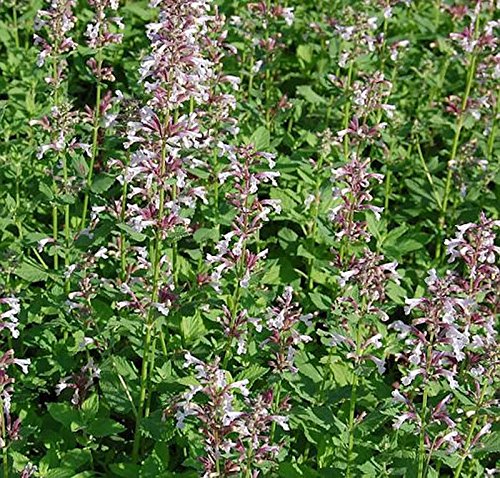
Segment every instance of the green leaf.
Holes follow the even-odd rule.
[[[46,478],[74,478],[75,476],[74,470],[69,469],[65,468],[56,468],[51,470],[46,474]]]
[[[115,435],[123,432],[126,428],[121,424],[109,418],[97,418],[88,426],[87,431],[92,435],[97,437],[101,437]]]
[[[127,233],[130,239],[138,242],[142,242],[148,237],[144,234],[136,231],[132,228],[126,224],[121,223],[117,225],[118,228],[123,231]]]
[[[39,185],[39,191],[49,200],[53,200],[54,196],[53,192],[50,187],[46,184],[42,182],[40,182]]]
[[[193,239],[197,242],[203,244],[210,240],[216,242],[219,238],[219,234],[216,228],[198,228],[193,235]]]
[[[243,369],[238,375],[236,379],[237,381],[245,379],[249,380],[250,383],[252,383],[256,380],[264,377],[268,369],[257,364],[253,363]]]
[[[199,314],[194,315],[196,316],[190,317],[184,316],[181,320],[180,328],[181,332],[183,338],[186,343],[193,342],[198,340],[206,334],[206,329],[201,318]]]
[[[16,268],[15,273],[18,276],[30,283],[45,281],[48,277],[48,273],[42,268],[32,264],[25,261],[21,265]]]
[[[330,310],[331,306],[332,303],[330,298],[326,296],[316,292],[310,292],[309,296],[315,307],[320,310],[326,310],[324,311]]]
[[[307,63],[308,63],[312,61],[313,53],[313,46],[311,45],[299,45],[297,48],[297,57]]]
[[[303,96],[306,101],[313,104],[326,104],[327,102],[323,97],[319,95],[313,90],[311,86],[307,85],[302,85],[297,87],[297,93],[302,96]]]
[[[84,401],[81,408],[83,417],[86,421],[89,421],[96,417],[99,407],[99,399],[97,394],[93,394],[88,398]]]
[[[91,191],[97,194],[100,194],[106,191],[114,184],[115,178],[107,174],[101,174],[96,176],[92,183],[91,187]]]
[[[85,159],[81,156],[75,156],[72,161],[72,165],[78,176],[82,178],[87,178],[89,171],[89,167]]]
[[[137,478],[140,474],[140,466],[135,464],[127,463],[118,463],[110,465],[110,470],[115,474],[120,477],[125,478]]]
[[[80,424],[81,422],[80,412],[76,409],[71,406],[67,403],[49,403],[48,408],[49,414],[58,422],[64,425],[65,427],[70,428],[72,424]]]
[[[270,132],[265,127],[261,126],[256,129],[250,138],[250,142],[255,146],[256,150],[260,151],[268,149],[270,144]]]

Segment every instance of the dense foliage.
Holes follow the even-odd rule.
[[[499,226],[498,96],[500,72],[498,3],[490,0],[154,0],[4,0],[0,2],[0,338],[0,444],[2,477],[84,478],[89,477],[382,477],[484,477],[499,474],[498,395],[499,374],[498,323],[500,276],[496,231]]]

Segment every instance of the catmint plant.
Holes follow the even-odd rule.
[[[216,254],[207,254],[207,261],[211,266],[210,282],[217,292],[222,293],[223,279],[228,296],[223,315],[225,317],[228,342],[225,360],[228,360],[234,337],[238,338],[238,348],[241,353],[246,349],[245,338],[248,333],[247,327],[251,320],[246,310],[240,310],[240,304],[250,287],[252,277],[261,267],[268,253],[268,249],[260,250],[256,249],[259,232],[272,213],[280,213],[280,202],[272,199],[260,199],[259,188],[266,183],[276,185],[279,173],[272,170],[275,164],[274,155],[256,151],[253,145],[234,147],[221,144],[221,154],[229,159],[229,164],[219,175],[219,182],[233,186],[225,195],[235,214],[231,224],[231,230],[223,235],[222,239],[216,244]]]
[[[104,82],[115,82],[112,66],[104,66],[104,54],[107,47],[122,43],[123,34],[116,32],[124,28],[122,18],[117,16],[109,16],[119,9],[119,0],[89,0],[89,4],[93,11],[94,17],[88,24],[85,32],[86,44],[95,53],[86,62],[96,82],[96,100],[94,108],[87,107],[86,112],[88,116],[88,120],[92,127],[92,138],[90,160],[86,182],[86,187],[90,189],[92,182],[95,162],[99,153],[99,143],[104,140],[100,134],[103,128],[108,128],[113,120],[106,113],[110,109],[112,93],[109,91],[103,95]],[[80,230],[85,227],[89,198],[89,192],[87,189],[83,201],[83,209]]]
[[[186,353],[184,367],[194,367],[199,385],[192,385],[175,404],[175,415],[178,428],[184,429],[193,417],[201,424],[200,431],[203,437],[204,455],[198,457],[203,466],[204,476],[208,477],[215,473],[219,476],[231,476],[238,473],[246,477],[259,477],[259,469],[262,465],[273,461],[280,447],[271,443],[271,424],[276,423],[288,431],[287,418],[273,412],[273,392],[267,392],[253,399],[247,386],[248,380],[228,381],[228,372],[219,367],[220,360],[217,356],[212,363],[206,363]]]
[[[11,443],[19,439],[21,430],[21,419],[12,415],[12,406],[15,380],[13,376],[9,375],[11,366],[15,365],[21,369],[24,374],[28,374],[28,369],[31,362],[30,359],[26,359],[16,358],[13,348],[0,353],[0,404],[1,408],[0,419],[0,447],[3,457],[3,470],[4,476],[9,476],[9,460],[8,453]],[[0,297],[0,331],[7,329],[13,339],[19,338],[18,323],[18,315],[20,311],[20,303],[18,299],[14,297]]]
[[[336,236],[341,241],[340,250],[336,253],[333,263],[339,270],[338,282],[341,294],[337,299],[337,305],[346,316],[330,334],[329,345],[352,362],[350,403],[348,421],[348,439],[346,457],[346,476],[353,476],[353,462],[354,440],[357,396],[361,376],[370,374],[370,370],[365,364],[370,361],[381,375],[386,372],[383,341],[380,324],[389,318],[381,306],[386,300],[386,286],[389,280],[399,284],[400,276],[396,270],[398,265],[396,261],[386,262],[383,255],[371,251],[367,246],[372,238],[366,219],[366,214],[373,214],[376,220],[380,220],[382,209],[372,204],[371,183],[383,181],[383,175],[369,171],[370,159],[360,160],[357,155],[353,155],[351,161],[342,167],[333,170],[333,195],[337,203],[330,211],[330,217],[336,230]],[[331,351],[327,362],[330,364]],[[323,389],[327,381],[325,375]]]
[[[421,312],[410,325],[397,321],[389,326],[397,331],[400,339],[404,341],[405,348],[400,357],[403,371],[400,389],[394,392],[395,399],[404,405],[404,411],[394,423],[397,428],[407,421],[420,432],[420,445],[418,457],[418,477],[424,476],[434,452],[445,445],[460,455],[454,477],[460,476],[463,465],[471,450],[489,430],[487,415],[481,420],[480,414],[493,404],[494,389],[498,376],[497,340],[494,323],[498,308],[496,293],[498,289],[499,273],[496,263],[499,250],[495,243],[495,230],[500,224],[482,214],[478,224],[468,223],[457,227],[457,237],[445,241],[446,249],[452,263],[459,259],[463,264],[463,271],[449,271],[441,278],[433,268],[425,280],[430,296],[406,300],[405,314],[410,314],[413,310]],[[421,404],[417,405],[415,396],[422,396]],[[439,403],[433,403],[440,396]]]
[[[148,257],[151,274],[138,280],[138,284],[124,284],[122,290],[129,294],[141,284],[139,295],[148,295],[152,304],[160,303],[163,288],[167,285],[169,274],[174,288],[178,282],[177,245],[174,241],[170,258],[165,253],[164,243],[175,230],[189,230],[189,211],[194,208],[198,200],[205,201],[205,189],[192,183],[192,168],[204,165],[190,153],[204,147],[197,114],[191,106],[189,113],[184,112],[185,106],[205,104],[209,98],[209,82],[213,75],[212,61],[204,53],[204,38],[208,30],[210,1],[152,1],[151,6],[160,8],[158,21],[147,25],[147,35],[150,42],[150,52],[142,60],[139,72],[147,100],[140,112],[140,117],[128,124],[126,148],[131,150],[130,163],[126,168],[123,176],[128,183],[125,221],[136,231],[142,233],[150,231]],[[133,454],[136,459],[140,444],[140,420],[146,410],[146,387],[150,370],[151,350],[158,334],[156,308],[150,307],[141,314],[146,327],[143,350],[140,394]],[[168,314],[168,308],[162,307],[162,314]]]
[[[47,173],[52,179],[53,195],[75,195],[80,188],[80,184],[75,184],[76,178],[70,176],[68,160],[68,153],[77,149],[83,150],[85,154],[90,155],[90,149],[88,144],[78,141],[75,136],[75,129],[80,120],[78,112],[74,111],[68,96],[64,90],[64,83],[66,76],[68,64],[67,57],[77,46],[70,35],[75,26],[76,18],[73,12],[76,3],[71,0],[53,0],[46,9],[39,10],[35,19],[35,27],[34,43],[40,50],[37,61],[37,67],[44,67],[49,70],[48,75],[44,78],[50,89],[51,103],[50,112],[40,120],[33,120],[30,124],[38,124],[49,133],[50,142],[40,146],[37,156],[40,160],[51,151],[52,161],[49,165]],[[70,264],[69,250],[71,246],[70,206],[67,202],[63,207],[64,213],[64,240],[62,245],[59,241],[59,205],[55,203],[52,207],[52,237],[55,246],[54,255],[54,268],[58,269],[60,249],[64,249],[64,261],[67,268]]]

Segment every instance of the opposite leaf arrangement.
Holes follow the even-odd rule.
[[[0,406],[1,477],[8,478],[175,477],[485,477],[500,474],[498,422],[499,348],[497,343],[500,281],[498,231],[499,167],[496,132],[499,112],[498,6],[494,0],[266,0],[261,2],[224,0],[51,0],[41,1],[6,0],[0,3],[1,134],[0,157]]]

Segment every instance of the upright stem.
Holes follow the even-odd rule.
[[[385,197],[384,202],[384,211],[388,213],[389,199],[390,201],[391,185],[392,171],[388,166],[387,171],[385,178],[385,184],[384,188],[385,192],[384,193]]]
[[[70,232],[70,208],[69,204],[65,204],[64,209],[64,225],[65,247],[65,252],[64,256],[65,262],[65,267],[69,266],[69,257],[70,237],[71,233]],[[66,186],[68,183],[68,173],[67,160],[66,155],[63,155],[63,171],[64,185]]]
[[[275,385],[274,397],[273,402],[273,413],[277,414],[279,412],[279,408],[281,399],[281,381],[278,381]],[[271,424],[270,441],[271,446],[274,440],[276,427],[276,422],[273,421],[272,426]]]
[[[321,153],[317,163],[315,191],[314,202],[314,209],[311,228],[309,236],[312,238],[313,246],[314,247],[316,243],[317,224],[319,215],[320,203],[320,196],[322,173],[322,167],[324,159],[324,155],[325,154]],[[314,259],[310,258],[308,260],[308,289],[312,291],[314,284],[313,276],[314,268]]]
[[[123,282],[126,278],[127,273],[126,266],[126,236],[124,231],[122,230],[120,234],[120,252],[121,274],[121,278]],[[123,225],[125,222],[125,212],[127,195],[128,184],[124,177],[124,182],[122,188],[122,198],[121,205],[120,220]]]
[[[58,222],[58,208],[57,203],[52,206],[52,231],[54,242],[56,247],[56,251],[54,257],[54,268],[56,271],[59,267],[58,246],[57,242],[58,240],[58,231],[59,227]],[[54,92],[54,105],[57,109],[59,106],[59,77],[57,59],[55,55],[52,62],[53,70]],[[54,196],[57,197],[58,193],[57,185],[55,178],[53,181]]]
[[[423,386],[423,394],[420,419],[421,427],[419,441],[419,445],[417,469],[417,478],[424,478],[425,451],[425,437],[427,422],[427,415],[428,393],[429,390],[427,380],[431,366],[433,350],[434,332],[433,330],[430,335],[426,353],[426,371]]]
[[[349,123],[349,118],[351,105],[350,100],[349,91],[351,86],[353,74],[353,66],[354,62],[352,60],[349,65],[347,83],[345,88],[344,93],[347,99],[347,101],[344,107],[344,113],[342,125],[343,129],[346,129]],[[349,139],[347,134],[343,138],[344,152],[344,156],[346,160],[348,158],[349,146]]]
[[[137,462],[141,441],[140,424],[145,412],[147,384],[149,383],[150,364],[149,366],[152,334],[155,324],[155,312],[153,306],[150,306],[147,317],[146,328],[146,332],[143,343],[143,354],[142,361],[140,390],[138,411],[135,428],[132,456],[132,461]],[[152,304],[158,302],[160,265],[161,253],[161,240],[162,230],[158,228],[155,235],[153,249],[153,287],[151,299]],[[166,139],[162,137],[160,173],[160,179],[159,206],[158,221],[160,225],[163,221],[165,197],[165,191],[163,181],[165,175],[166,163]],[[168,114],[166,121],[168,123]]]
[[[14,3],[13,8],[13,22],[14,36],[15,44],[16,48],[19,48],[20,44],[19,39],[18,16],[17,7],[16,3]]]
[[[354,448],[354,425],[357,396],[357,390],[359,378],[357,374],[357,362],[360,351],[362,332],[362,322],[365,310],[365,304],[362,305],[360,318],[359,316],[356,326],[356,353],[352,376],[352,381],[349,412],[348,433],[349,431],[347,458],[346,478],[351,478],[352,456]]]
[[[450,156],[448,163],[448,170],[442,204],[441,216],[439,222],[439,233],[440,239],[438,242],[436,249],[436,259],[440,258],[441,250],[441,240],[443,235],[446,222],[446,216],[448,203],[451,190],[453,171],[453,162],[455,161],[458,149],[461,133],[464,123],[464,118],[476,71],[477,57],[476,53],[473,51],[470,56],[470,61],[467,73],[466,84],[464,95],[462,99],[461,110],[459,113],[455,129],[455,133],[452,145]],[[474,37],[477,39],[479,27],[479,21],[480,15],[478,14],[476,19]]]
[[[89,194],[92,181],[95,162],[99,150],[98,139],[98,135],[100,127],[101,105],[102,83],[100,78],[102,66],[102,48],[97,49],[97,81],[96,100],[94,114],[92,144],[90,163],[87,177],[85,194],[84,199],[80,230],[84,229],[86,220],[89,200]]]
[[[493,110],[493,115],[492,122],[488,139],[487,148],[487,158],[489,162],[493,162],[493,154],[496,136],[497,117],[499,113],[500,107],[500,102],[498,98],[498,93],[500,93],[500,88],[497,88],[497,93],[495,96],[495,106]]]
[[[454,474],[454,478],[459,478],[461,474],[462,469],[468,454],[475,432],[477,424],[479,417],[479,411],[482,406],[484,400],[485,394],[487,387],[484,385],[479,400],[476,407],[475,412],[468,435],[467,436],[465,444],[463,453],[460,459],[459,465],[457,467]]]
[[[428,395],[428,387],[424,383],[424,389],[422,403],[422,408],[421,427],[419,441],[418,466],[417,478],[423,478],[424,474],[425,452],[425,440],[426,422]]]

